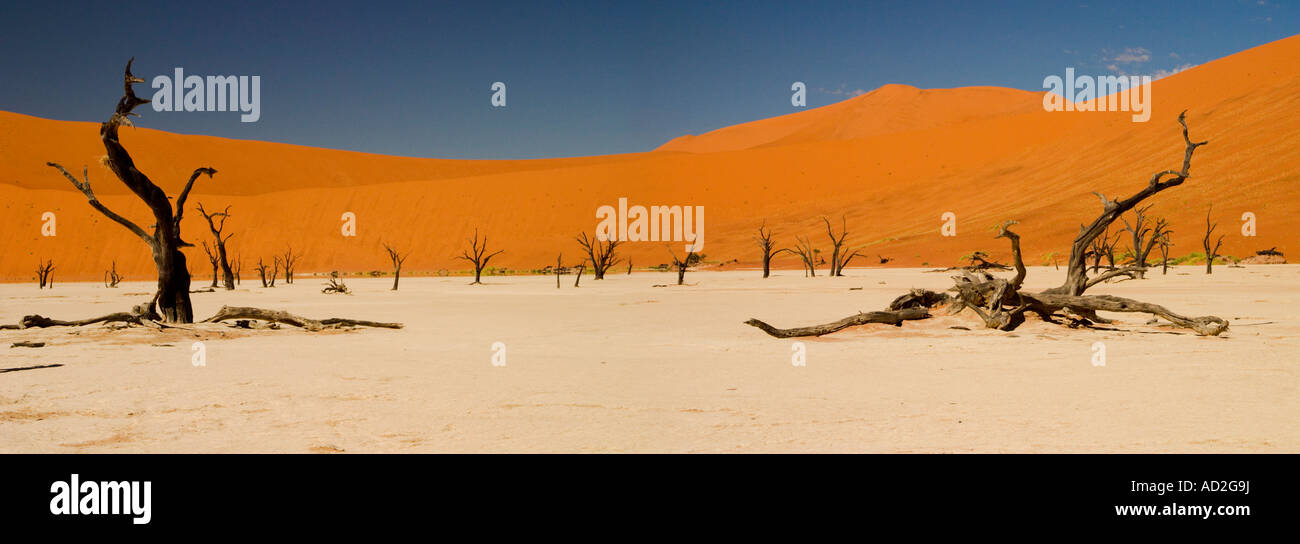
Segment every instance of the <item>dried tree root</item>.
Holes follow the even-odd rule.
[[[251,319],[293,325],[311,331],[350,326],[357,326],[398,329],[404,326],[400,323],[389,323],[339,318],[331,318],[316,320],[295,315],[284,311],[247,307],[237,307],[223,306],[216,314],[202,322],[217,322],[233,319]]]
[[[848,327],[874,323],[886,324],[900,326],[903,321],[925,319],[931,316],[926,308],[908,308],[903,310],[891,311],[876,311],[856,314],[832,323],[820,325],[787,329],[779,329],[757,319],[749,319],[744,323],[760,329],[772,336],[778,338],[817,336],[833,333]]]

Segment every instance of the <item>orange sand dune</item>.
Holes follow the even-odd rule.
[[[1033,111],[1042,107],[1041,93],[994,87],[974,87],[955,89],[919,89],[908,85],[890,84],[857,97],[819,108],[719,129],[699,136],[685,135],[667,142],[658,149],[665,151],[708,152],[741,150],[761,146],[835,140],[845,140],[940,127],[967,120],[1000,116],[1008,113]]]
[[[1101,205],[1092,190],[1114,198],[1139,191],[1153,172],[1180,166],[1183,147],[1175,117],[1187,108],[1193,137],[1211,141],[1197,152],[1190,181],[1153,199],[1153,212],[1172,220],[1176,255],[1199,251],[1205,213],[1211,202],[1227,254],[1243,256],[1268,247],[1297,252],[1293,234],[1300,231],[1300,115],[1300,37],[1292,37],[1211,62],[1155,82],[1152,121],[1133,124],[1128,113],[1043,112],[1040,93],[988,88],[925,90],[893,85],[834,105],[674,140],[654,152],[597,157],[512,161],[460,161],[391,157],[289,145],[170,134],[146,129],[123,130],[123,140],[142,170],[173,195],[196,166],[217,168],[216,179],[198,181],[190,202],[232,209],[230,249],[242,257],[246,279],[258,257],[267,259],[288,244],[304,254],[300,272],[388,270],[381,241],[410,249],[404,273],[418,274],[467,268],[454,258],[475,227],[505,252],[491,264],[519,270],[544,267],[563,251],[566,264],[578,262],[577,232],[594,232],[596,208],[627,196],[631,204],[705,206],[707,261],[752,265],[757,258],[751,234],[763,220],[776,230],[778,243],[791,246],[795,234],[811,236],[816,245],[829,250],[820,217],[848,218],[851,242],[869,256],[852,264],[875,265],[877,253],[900,265],[950,265],[977,248],[1007,259],[1006,241],[993,239],[992,224],[1017,218],[1027,261],[1039,265],[1067,252],[1080,223],[1095,217]],[[97,280],[113,259],[130,279],[152,276],[147,248],[126,231],[90,209],[82,195],[43,162],[55,160],[76,171],[89,163],[92,184],[109,207],[147,226],[148,214],[98,162],[103,153],[96,123],[59,122],[0,112],[0,227],[5,233],[0,280],[27,281],[40,258],[54,258],[56,281]],[[639,268],[669,261],[666,244],[645,242],[627,245],[626,253]],[[187,211],[183,232],[197,245],[207,229],[196,212]],[[958,237],[940,237],[940,215],[951,210],[958,217]],[[358,236],[340,236],[340,215],[349,210],[357,215]],[[1242,237],[1239,220],[1245,211],[1258,216],[1258,237]],[[191,270],[205,282],[209,272],[201,249],[190,249]],[[41,214],[57,213],[57,237],[41,237]],[[787,255],[779,264],[797,266]]]

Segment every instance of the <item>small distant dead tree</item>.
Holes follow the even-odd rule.
[[[580,281],[582,276],[585,271],[586,266],[584,262],[577,265],[577,273],[576,273],[574,286],[575,288],[579,287]]]
[[[556,284],[558,290],[561,286],[560,279],[562,267],[562,253],[557,255],[557,261],[554,270],[556,278]]]
[[[684,276],[689,266],[699,262],[698,256],[693,249],[687,253],[686,257],[679,259],[671,247],[666,247],[672,259],[672,265],[677,269],[677,285],[684,285]]]
[[[229,216],[230,205],[220,212],[208,213],[200,202],[196,208],[207,222],[214,241],[214,248],[209,254],[209,259],[213,261],[215,266],[219,266],[222,274],[222,284],[226,290],[233,290],[235,285],[234,274],[227,257],[226,242],[235,234],[223,235],[225,223]],[[217,287],[215,273],[213,287]],[[204,250],[208,252],[206,244]]]
[[[758,228],[758,235],[754,238],[760,249],[761,253],[763,268],[763,278],[768,278],[770,275],[770,265],[773,258],[783,252],[788,252],[792,250],[785,248],[775,249],[775,244],[772,239],[773,233],[765,227],[765,222]]]
[[[343,281],[338,271],[332,271],[329,280],[322,289],[322,293],[333,294],[350,294],[350,291]]]
[[[1172,230],[1167,230],[1157,235],[1157,245],[1161,254],[1162,275],[1167,275],[1168,266],[1170,261],[1169,254],[1170,249],[1173,244],[1171,238]]]
[[[1211,245],[1211,239],[1214,231],[1217,227],[1217,222],[1211,223],[1212,204],[1207,212],[1206,221],[1206,232],[1203,239],[1203,246],[1205,251],[1206,265],[1206,274],[1212,274],[1212,267],[1214,259],[1218,257],[1218,252],[1221,247],[1224,235],[1220,235],[1215,243]]]
[[[878,254],[877,256],[879,261],[879,264],[886,264],[894,259],[882,256]]]
[[[815,262],[817,250],[812,247],[811,243],[807,238],[796,236],[796,245],[792,252],[799,256],[804,267],[805,273],[805,277],[815,277],[816,260]]]
[[[589,238],[584,231],[576,239],[587,256],[587,260],[591,263],[596,281],[604,278],[606,271],[622,260],[616,256],[616,251],[621,242],[616,239],[612,239],[602,242],[595,238]]]
[[[837,236],[834,232],[828,219],[823,217],[827,230],[827,234],[831,241],[833,247],[830,264],[831,266],[830,275],[834,277],[842,277],[843,268],[846,267],[851,260],[859,255],[858,250],[851,251],[847,248],[843,247],[848,234],[846,220],[842,215],[842,224],[841,233]]]
[[[1134,221],[1130,224],[1126,218],[1120,217],[1125,225],[1123,231],[1129,232],[1131,236],[1131,251],[1134,268],[1132,272],[1135,279],[1144,279],[1148,265],[1147,260],[1150,253],[1159,242],[1161,235],[1168,227],[1166,220],[1162,218],[1156,218],[1153,226],[1148,219],[1146,213],[1152,206],[1148,206],[1134,209]]]
[[[302,255],[295,255],[292,246],[286,246],[286,248],[282,254],[280,259],[284,272],[284,282],[287,284],[293,284],[293,274],[298,258]]]
[[[628,264],[627,269],[627,273],[625,274],[629,275],[632,273],[633,269],[633,263],[631,259],[629,257],[627,264]]]
[[[273,262],[272,275],[270,279],[270,287],[275,287],[276,281],[282,266],[282,262],[280,256],[273,256]]]
[[[52,272],[55,268],[52,259],[44,262],[38,261],[38,267],[36,270],[37,278],[39,285],[38,289],[43,289],[47,287],[52,288]]]
[[[241,283],[242,269],[242,261],[240,255],[235,255],[233,261],[230,262],[234,280],[237,285]]]
[[[116,271],[115,261],[112,261],[110,269],[105,272],[104,278],[105,286],[108,288],[116,288],[120,282],[125,278]]]
[[[216,253],[209,245],[206,241],[202,241],[201,244],[212,268],[212,281],[210,287],[215,289],[218,285],[218,281],[219,259]]]
[[[462,254],[456,258],[465,260],[473,264],[475,272],[475,280],[470,285],[481,284],[481,273],[487,266],[491,258],[503,252],[503,249],[492,253],[487,253],[487,238],[485,234],[480,241],[478,231],[476,228],[473,237],[469,239],[470,247],[462,252]]]
[[[408,256],[404,256],[400,254],[399,250],[385,243],[384,247],[391,261],[394,268],[394,281],[391,290],[397,291],[400,278],[400,274],[401,268]]]
[[[263,288],[273,287],[273,278],[271,283],[268,283],[268,278],[267,274],[268,268],[263,259],[259,257],[256,269],[258,272],[261,283]]]
[[[1108,227],[1101,235],[1093,239],[1087,252],[1093,262],[1091,267],[1091,271],[1095,272],[1101,268],[1101,260],[1108,259],[1109,269],[1115,269],[1115,262],[1114,249],[1119,242],[1122,235],[1122,231],[1116,232],[1114,238],[1112,238]],[[1086,228],[1081,225],[1081,229]]]

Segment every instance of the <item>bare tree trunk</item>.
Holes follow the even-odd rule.
[[[154,217],[154,233],[150,235],[137,225],[100,204],[91,189],[87,173],[83,170],[83,180],[79,181],[58,164],[51,162],[46,164],[56,168],[86,196],[90,205],[102,213],[130,230],[150,246],[158,273],[158,287],[154,303],[161,315],[163,321],[170,323],[189,323],[193,321],[193,312],[189,296],[190,276],[182,248],[192,246],[181,238],[180,227],[185,202],[196,178],[203,173],[212,176],[216,171],[210,168],[197,168],[177,198],[175,214],[167,194],[135,167],[133,160],[118,140],[118,130],[121,125],[133,126],[130,120],[135,108],[149,101],[135,96],[132,85],[144,81],[131,75],[132,58],[124,72],[124,94],[110,119],[101,125],[100,136],[107,152],[107,165],[122,182],[152,210]]]
[[[223,287],[227,290],[233,290],[235,283],[234,273],[227,257],[226,243],[234,234],[223,236],[225,222],[229,217],[229,205],[224,211],[208,214],[201,203],[196,208],[206,220],[214,240],[215,250],[215,266],[219,265],[222,272]],[[213,288],[217,287],[215,277],[214,278]],[[219,223],[214,221],[216,217],[220,219]]]
[[[391,290],[397,291],[400,278],[400,271],[403,264],[407,257],[400,254],[399,250],[385,243],[384,247],[390,258],[394,267],[394,281]]]
[[[848,234],[846,222],[846,218],[842,217],[842,227],[840,235],[836,236],[827,218],[823,217],[827,230],[828,236],[832,242],[833,248],[830,262],[831,266],[830,276],[837,277],[842,277],[843,268],[846,267],[851,260],[859,255],[857,249],[851,252],[843,247]]]
[[[684,276],[688,268],[696,259],[696,255],[693,250],[689,252],[684,259],[679,259],[670,247],[667,247],[672,259],[673,264],[677,270],[677,285],[684,285]]]
[[[777,249],[774,248],[775,244],[772,240],[773,233],[765,228],[765,222],[759,229],[755,240],[760,247],[763,267],[763,278],[770,278],[770,267],[771,261],[775,255],[791,250],[785,248]]]
[[[52,288],[52,271],[55,267],[51,259],[47,261],[43,262],[38,261],[39,265],[36,271],[38,283],[38,289],[43,289],[47,287]]]
[[[474,267],[475,275],[475,281],[470,285],[481,284],[481,273],[488,264],[491,258],[503,252],[503,249],[492,253],[487,253],[487,238],[485,234],[480,241],[477,229],[475,229],[474,236],[468,240],[471,244],[469,249],[463,250],[462,255],[456,257],[472,263]]]
[[[1217,223],[1211,223],[1210,216],[1212,209],[1212,204],[1209,211],[1207,209],[1206,224],[1206,232],[1203,239],[1203,246],[1205,251],[1206,265],[1206,274],[1212,274],[1212,268],[1214,259],[1218,256],[1218,251],[1220,248],[1225,235],[1220,235],[1216,243],[1211,244],[1211,238],[1215,229],[1217,228]]]
[[[300,255],[295,256],[291,246],[287,246],[286,250],[282,254],[282,259],[284,274],[284,282],[287,284],[293,284],[293,274],[296,262]]]

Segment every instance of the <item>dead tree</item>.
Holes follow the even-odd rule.
[[[399,283],[401,267],[409,255],[404,257],[397,249],[385,243],[384,247],[394,267],[394,281],[391,290],[396,291]]]
[[[233,290],[235,285],[234,273],[227,257],[226,242],[235,234],[223,235],[225,222],[229,217],[229,205],[222,211],[209,214],[204,210],[203,205],[199,202],[197,209],[207,222],[214,241],[215,262],[220,268],[222,275],[222,284],[226,290]],[[214,276],[213,288],[217,287]],[[209,259],[213,258],[210,253]]]
[[[104,280],[106,288],[116,288],[120,282],[125,278],[116,271],[115,261],[112,261],[110,270],[105,271]]]
[[[558,290],[561,286],[560,280],[562,265],[562,253],[557,255],[557,261],[555,266],[556,284]]]
[[[241,256],[237,254],[230,263],[236,285],[240,284],[242,280],[242,261]]]
[[[481,274],[488,264],[491,258],[503,252],[503,249],[492,253],[487,253],[487,238],[485,234],[480,241],[477,229],[476,228],[473,237],[468,240],[470,244],[470,248],[463,250],[461,255],[456,258],[465,260],[473,264],[475,272],[475,280],[470,285],[481,284]]]
[[[212,168],[204,167],[195,170],[176,199],[175,212],[166,193],[137,168],[129,153],[119,142],[118,133],[120,126],[134,126],[129,117],[138,116],[132,110],[150,101],[136,96],[132,84],[145,82],[131,74],[132,59],[127,63],[124,73],[124,93],[110,119],[101,125],[100,136],[107,153],[105,162],[120,181],[150,208],[154,217],[153,233],[149,234],[135,223],[110,210],[98,201],[90,186],[87,169],[83,169],[83,179],[79,180],[58,164],[50,161],[47,165],[57,169],[83,193],[92,207],[129,230],[150,247],[158,274],[158,289],[149,307],[150,313],[156,308],[165,323],[189,323],[193,321],[193,312],[189,295],[190,277],[182,248],[193,246],[181,238],[180,228],[184,205],[195,180],[204,173],[210,177],[217,172]]]
[[[1115,260],[1114,249],[1118,244],[1123,232],[1116,232],[1114,237],[1112,238],[1108,228],[1103,231],[1102,235],[1092,240],[1086,255],[1092,259],[1091,271],[1095,272],[1101,268],[1101,261],[1106,258],[1108,262],[1108,269],[1115,269]],[[1081,226],[1081,230],[1087,227]]]
[[[833,277],[842,277],[843,268],[847,266],[851,260],[859,255],[858,250],[851,251],[843,246],[848,234],[846,220],[842,215],[842,224],[841,233],[837,236],[834,232],[828,219],[823,217],[827,230],[828,237],[830,238],[833,248],[830,262],[831,268],[830,275]]]
[[[350,290],[342,280],[338,271],[332,271],[329,281],[327,282],[322,290],[322,293],[327,293],[350,294]]]
[[[38,289],[43,289],[47,287],[52,288],[52,272],[55,267],[51,259],[44,262],[38,261],[38,267],[36,270],[37,278],[39,285]]]
[[[1212,267],[1214,259],[1218,257],[1218,252],[1221,247],[1224,235],[1220,235],[1215,243],[1211,245],[1211,238],[1215,229],[1217,228],[1217,222],[1211,223],[1210,216],[1212,209],[1212,204],[1207,212],[1206,221],[1206,232],[1203,238],[1203,247],[1205,251],[1206,265],[1206,274],[1212,274]]]
[[[765,223],[758,228],[758,235],[754,238],[761,251],[763,267],[763,278],[768,278],[770,275],[770,263],[775,256],[783,252],[788,252],[792,250],[785,248],[776,249],[772,238],[773,232],[766,229]]]
[[[1126,218],[1120,217],[1125,225],[1123,231],[1129,232],[1131,236],[1131,252],[1136,269],[1132,272],[1135,279],[1144,279],[1148,265],[1147,260],[1150,253],[1159,242],[1162,234],[1167,228],[1167,222],[1162,218],[1156,218],[1152,226],[1148,220],[1146,213],[1152,206],[1147,206],[1134,209],[1134,220],[1131,225]]]
[[[1010,331],[1024,322],[1026,312],[1036,313],[1043,321],[1054,323],[1063,318],[1069,326],[1087,326],[1108,321],[1097,316],[1097,311],[1149,313],[1164,318],[1177,327],[1191,329],[1200,335],[1217,336],[1230,328],[1228,322],[1216,316],[1188,317],[1173,312],[1159,305],[1107,295],[1084,296],[1083,292],[1096,284],[1124,272],[1122,268],[1088,278],[1084,258],[1095,239],[1125,212],[1159,192],[1182,184],[1190,175],[1191,160],[1195,149],[1207,143],[1190,141],[1184,113],[1178,119],[1185,144],[1185,151],[1181,170],[1164,170],[1153,175],[1145,188],[1127,199],[1110,201],[1102,195],[1103,211],[1092,223],[1084,227],[1074,241],[1065,282],[1061,286],[1038,292],[1021,291],[1026,274],[1020,248],[1020,236],[1009,229],[1016,221],[1002,223],[998,237],[1009,239],[1016,273],[1012,279],[998,278],[985,271],[964,271],[954,279],[953,295],[917,290],[896,298],[886,311],[857,315],[826,325],[782,330],[755,319],[745,322],[775,337],[817,336],[862,323],[889,323],[901,326],[904,320],[929,318],[928,309],[947,303],[954,314],[968,308],[978,315],[988,328]]]
[[[281,269],[282,263],[281,258],[277,255],[273,255],[273,261],[272,274],[270,280],[270,287],[275,287],[276,281],[278,276]]]
[[[268,283],[268,278],[267,274],[268,268],[264,262],[262,258],[259,257],[258,262],[256,269],[258,272],[261,283],[263,288],[271,287],[274,285]]]
[[[799,256],[803,265],[805,272],[805,277],[815,277],[815,271],[816,265],[815,258],[818,250],[812,247],[811,242],[806,238],[796,236],[796,245],[792,252]]]
[[[212,268],[212,277],[211,288],[215,289],[218,285],[218,281],[219,259],[216,252],[210,247],[206,241],[202,241],[201,244]]]
[[[1161,256],[1162,275],[1167,275],[1167,273],[1169,262],[1169,253],[1170,249],[1173,244],[1171,238],[1172,230],[1165,230],[1164,232],[1157,235],[1157,243]]]
[[[298,259],[302,255],[295,255],[291,246],[286,246],[286,248],[282,254],[280,259],[284,272],[284,282],[287,284],[293,284],[293,273]]]
[[[586,267],[585,263],[580,263],[577,267],[578,270],[575,279],[574,287],[576,288],[579,287],[580,281]]]
[[[596,281],[604,278],[606,271],[622,260],[616,256],[616,251],[621,242],[616,239],[611,239],[604,242],[590,238],[583,232],[576,239],[587,256],[587,260],[591,263]]]
[[[677,285],[684,285],[684,276],[689,266],[699,261],[698,255],[693,250],[689,251],[685,258],[679,259],[671,247],[666,247],[671,256],[673,265],[677,271]]]

